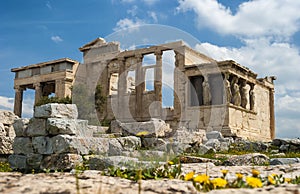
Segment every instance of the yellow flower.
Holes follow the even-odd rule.
[[[260,173],[258,170],[254,169],[253,168],[252,173],[253,177],[257,177]]]
[[[185,175],[184,180],[187,181],[192,180],[194,176],[194,171],[191,172]]]
[[[274,173],[270,176],[275,177],[278,175]]]
[[[205,174],[200,174],[202,175],[198,175],[193,179],[194,181],[195,182],[208,184],[209,182],[209,176],[208,176]]]
[[[273,177],[274,176],[270,176],[269,174],[268,178],[268,182],[271,184],[275,185],[276,183],[276,182]]]
[[[148,135],[150,133],[147,131],[142,131],[140,132],[139,132],[135,135],[138,136],[139,136],[139,137]]]
[[[289,183],[293,180],[291,178],[284,178],[285,182]]]
[[[221,170],[222,173],[224,177],[225,177],[228,172],[228,170]]]
[[[260,179],[259,178],[251,177],[247,177],[246,180],[247,184],[251,187],[254,188],[258,188],[262,187],[262,183]]]
[[[243,179],[243,174],[239,173],[236,173],[237,180],[238,179],[240,180]]]
[[[173,165],[175,163],[172,161],[168,161],[169,166],[170,165]]]
[[[216,178],[211,181],[213,184],[215,188],[222,188],[226,187],[227,183],[227,181],[225,179],[221,178]]]

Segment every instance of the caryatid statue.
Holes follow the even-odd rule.
[[[210,88],[209,84],[208,79],[207,77],[204,77],[204,80],[202,84],[203,90],[203,101],[204,105],[211,105],[211,95]]]

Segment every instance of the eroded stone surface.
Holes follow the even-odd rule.
[[[34,116],[36,118],[64,118],[77,119],[78,115],[77,108],[75,104],[64,104],[50,103],[52,104],[47,104],[40,106],[35,107]]]

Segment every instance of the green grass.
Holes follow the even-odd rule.
[[[0,172],[11,172],[12,170],[10,167],[9,163],[5,162],[0,162]]]

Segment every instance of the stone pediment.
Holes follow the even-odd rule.
[[[105,39],[104,39],[100,37],[94,40],[79,48],[80,51],[84,51],[89,49],[95,47],[106,45],[106,43]]]

